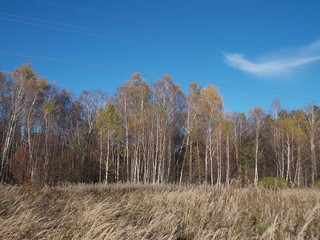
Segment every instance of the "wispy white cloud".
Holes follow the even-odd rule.
[[[320,40],[305,46],[298,48],[294,48],[283,50],[267,55],[261,56],[255,61],[248,60],[244,55],[237,53],[224,53],[224,59],[226,64],[230,66],[248,73],[260,76],[274,76],[287,75],[291,73],[299,67],[306,64],[314,62],[320,60]]]

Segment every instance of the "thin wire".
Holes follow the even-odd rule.
[[[36,21],[54,24],[64,26],[82,29],[101,33],[105,33],[107,34],[120,36],[124,37],[129,38],[157,43],[163,44],[171,46],[176,46],[188,49],[195,50],[200,50],[208,52],[208,51],[217,52],[212,50],[196,48],[180,44],[175,44],[164,41],[161,41],[148,38],[144,38],[132,35],[129,35],[117,32],[108,31],[100,29],[88,27],[77,25],[65,23],[43,19],[30,17],[13,14],[2,12],[0,12],[0,15],[3,15],[13,17],[26,19]]]
[[[76,33],[89,36],[96,37],[118,41],[126,42],[131,43],[138,45],[146,46],[155,48],[169,50],[181,53],[186,53],[185,51],[178,50],[170,48],[156,46],[154,45],[141,43],[128,40],[121,39],[117,38],[100,35],[92,33],[85,32],[69,29],[58,27],[46,25],[35,23],[28,22],[19,20],[11,19],[3,17],[0,17],[0,19],[8,21],[16,22],[30,25],[47,28],[52,29],[69,32]],[[193,55],[195,54],[187,53],[189,54]]]
[[[317,100],[301,96],[291,95],[286,94],[278,93],[267,91],[254,89],[241,87],[231,85],[221,84],[217,84],[223,87],[238,89],[243,90],[255,92],[260,93],[274,95],[285,97],[294,98],[303,100],[314,101],[320,101],[318,100]]]
[[[0,19],[10,21],[26,24],[52,29],[64,31],[76,33],[90,36],[104,38],[119,41],[133,43],[139,45],[152,47],[162,49],[170,50],[181,53],[187,53],[184,51],[174,49],[166,48],[165,48],[153,45],[140,43],[111,37],[104,36],[96,34],[88,33],[75,30],[73,30],[57,27],[40,24],[36,23],[32,23],[18,20],[11,19],[0,17]],[[318,74],[313,72],[303,70],[299,69],[295,69],[281,65],[269,63],[265,63],[264,65],[272,66],[276,66],[282,68],[282,69],[291,70],[314,76],[318,76]],[[282,73],[283,71],[265,67],[259,67],[262,69],[274,72],[277,72]]]
[[[294,28],[299,30],[299,31],[303,30],[301,31],[312,33],[314,34],[315,32],[318,36],[319,32],[313,31],[316,29],[306,28],[306,26],[297,26],[297,24],[293,24],[293,22],[283,23],[285,22],[279,22],[277,18],[272,18],[271,20],[273,24],[277,25],[278,26],[280,25],[284,27],[294,29]],[[246,19],[252,22],[252,21],[256,21],[254,22],[257,23],[257,19],[265,16],[257,15],[257,12],[251,11],[250,12],[250,16],[249,14],[241,15],[241,19]],[[233,20],[237,21],[239,19],[233,18]],[[204,7],[202,2],[200,6]],[[231,15],[233,16],[229,16],[229,17],[233,17],[236,15]],[[305,16],[305,13],[304,14]]]
[[[67,8],[90,13],[95,14],[107,16],[120,19],[123,19],[128,21],[140,23],[147,25],[159,26],[164,28],[182,32],[195,35],[201,35],[205,37],[220,39],[224,40],[224,41],[240,43],[247,46],[253,47],[257,49],[267,49],[264,45],[250,44],[246,42],[237,40],[236,41],[232,38],[228,38],[220,36],[214,35],[214,38],[212,35],[189,30],[171,25],[163,24],[158,23],[149,21],[144,21],[136,18],[128,17],[120,15],[112,14],[102,11],[100,11],[84,8],[63,4],[58,3],[45,0],[34,0],[34,1],[57,6],[65,8]],[[287,52],[287,56],[292,56],[298,59],[301,59],[301,56],[294,55],[291,53]]]
[[[107,13],[102,11],[92,10],[90,9],[77,7],[64,4],[43,0],[35,0],[35,1],[44,3],[61,7],[72,9],[80,11],[87,12],[95,14],[107,16],[115,18],[127,20],[132,21],[139,23],[150,25],[160,26],[164,27],[168,27],[167,25],[146,21],[141,20],[134,18],[127,17],[119,15]],[[169,26],[170,28],[175,29],[175,27],[171,26]]]
[[[54,76],[50,76],[46,75],[47,76],[43,76],[47,79],[53,79],[53,81],[49,81],[52,83],[53,83],[57,82],[55,80],[60,80],[70,82],[77,82],[81,83],[90,84],[91,85],[95,83],[88,81],[84,81],[67,78],[63,78]],[[235,103],[235,101],[231,100],[229,100],[223,99],[224,103],[224,105],[227,105]],[[238,107],[239,105],[244,107],[248,107],[248,105],[237,102]],[[98,85],[110,86],[110,84],[98,83],[95,84]],[[265,109],[267,109],[266,105],[265,104],[261,105],[261,103],[259,106]],[[8,74],[10,73],[10,71],[4,70],[0,70],[0,71],[4,72]],[[250,89],[250,92],[251,91],[255,92],[259,91],[260,92],[259,90]],[[244,88],[243,89],[239,88],[242,90],[249,90]],[[266,92],[263,93],[267,94]],[[233,88],[235,88],[234,86]]]
[[[17,56],[22,57],[32,58],[50,61],[60,62],[74,64],[79,65],[83,65],[93,67],[110,69],[120,71],[133,73],[134,72],[138,72],[133,70],[106,65],[95,64],[86,62],[82,62],[57,58],[35,55],[30,55],[30,54],[14,52],[10,51],[0,50],[0,54],[5,55]],[[260,93],[285,97],[298,99],[302,100],[306,100],[310,101],[319,102],[320,100],[313,99],[302,96],[291,95],[280,93],[271,92],[262,90],[248,88],[240,87],[232,85],[220,84],[215,84],[215,86],[222,87],[230,88],[248,91]],[[194,82],[198,81],[194,79],[175,77],[172,78],[180,80],[185,80],[190,82]],[[159,76],[159,74],[147,72],[142,72],[142,74],[146,75]]]
[[[107,65],[92,64],[92,63],[83,62],[71,60],[67,60],[59,58],[55,58],[43,56],[35,55],[24,53],[14,52],[12,51],[0,50],[0,54],[7,55],[22,57],[39,59],[44,60],[59,62],[74,64],[79,65],[83,65],[93,67],[104,68],[116,70],[120,71],[131,72],[137,72],[128,69],[120,68]]]
[[[47,79],[51,79],[54,80],[49,82],[54,83],[56,79],[57,80],[58,80],[70,82],[76,82],[80,83],[91,84],[91,85],[93,84],[106,86],[110,86],[112,84],[108,83],[102,83],[100,82],[98,83],[90,81],[85,81],[73,79],[67,78],[63,78],[55,76],[51,76],[45,75],[47,76],[41,76],[44,77]],[[0,70],[0,72],[4,72],[8,74],[12,73],[10,72],[12,71],[4,70]]]

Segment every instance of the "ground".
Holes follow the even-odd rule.
[[[216,187],[201,185],[178,186],[174,185],[154,185],[124,184],[102,185],[82,185],[74,185],[50,187],[28,186],[10,186],[0,185],[0,239],[118,239],[253,239],[320,239],[320,189],[290,189],[276,190],[257,188]]]

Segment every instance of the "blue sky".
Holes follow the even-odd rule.
[[[0,0],[0,69],[11,70],[23,63],[32,61],[35,70],[42,76],[78,94],[85,89],[100,89],[111,94],[129,78],[131,73],[139,71],[148,83],[168,72],[187,94],[189,84],[195,80],[204,87],[209,84],[216,85],[224,99],[226,109],[232,111],[246,111],[258,105],[269,111],[272,99],[278,96],[286,109],[298,109],[311,103],[320,104],[320,33],[319,29],[320,17],[320,1],[260,1],[254,0],[240,1],[164,1],[133,1],[119,0],[115,1],[97,0]]]

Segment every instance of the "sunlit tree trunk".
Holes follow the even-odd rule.
[[[105,161],[105,182],[107,185],[108,181],[109,172],[110,156],[110,137],[108,133],[107,135],[107,142],[106,146],[107,144],[106,148],[107,146]]]
[[[314,105],[310,106],[306,109],[306,115],[308,124],[307,127],[308,131],[310,148],[311,176],[311,184],[313,185],[315,181],[317,178],[317,171],[316,152],[315,146],[316,132],[317,127],[318,129],[319,123],[319,119],[317,115],[318,109],[317,111]]]
[[[260,134],[261,131],[263,126],[264,111],[262,108],[258,107],[257,107],[252,110],[249,111],[252,122],[253,127],[254,129],[255,137],[254,156],[255,160],[254,177],[254,185],[257,186],[259,177],[258,174],[258,168],[259,154]]]
[[[103,156],[103,150],[104,146],[103,141],[103,134],[104,133],[100,132],[100,144],[99,159],[99,183],[102,183],[102,172]]]
[[[230,180],[230,148],[229,139],[229,135],[227,132],[226,141],[226,156],[227,160],[226,165],[226,184],[228,187]]]
[[[258,162],[259,146],[259,133],[256,133],[255,140],[255,162],[254,177],[254,185],[257,186],[258,180]]]
[[[290,181],[291,177],[291,146],[289,134],[288,132],[286,135],[286,141],[287,157],[287,165],[286,180],[289,181]]]

